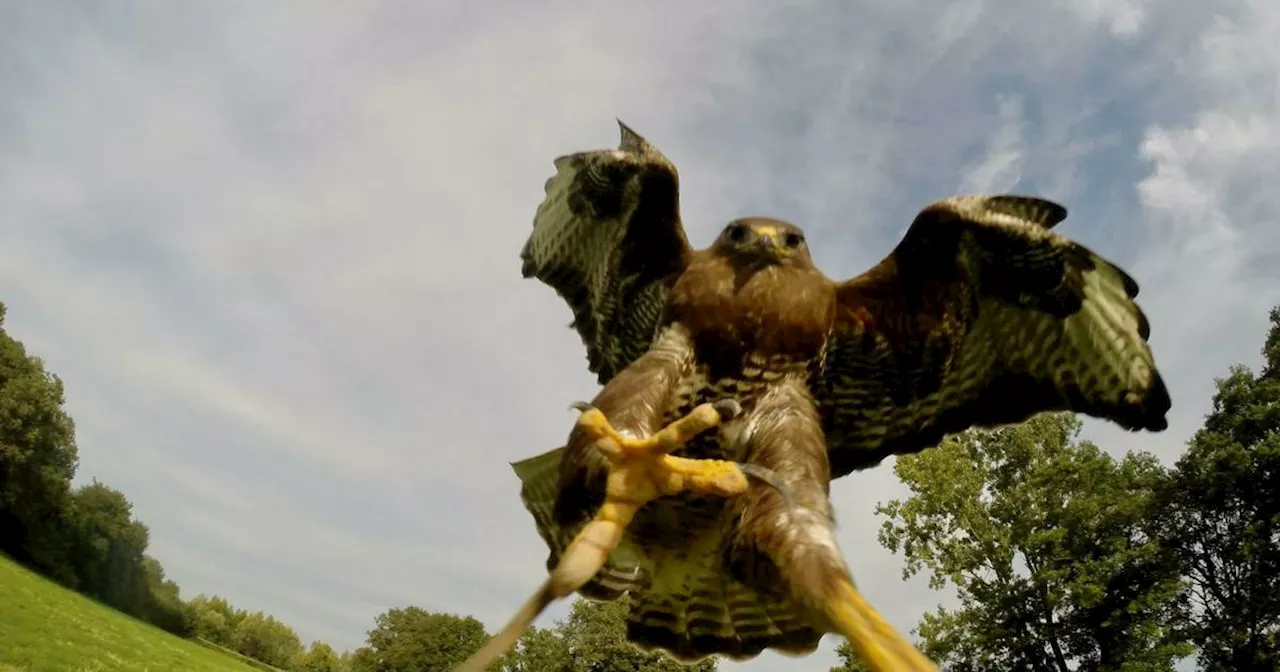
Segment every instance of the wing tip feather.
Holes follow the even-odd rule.
[[[619,149],[625,151],[642,152],[648,148],[649,144],[646,139],[619,118],[615,117],[620,133]]]
[[[520,252],[521,266],[521,274],[524,279],[528,279],[534,277],[537,271],[537,263],[533,256],[532,243],[532,236],[525,243]]]
[[[1002,194],[988,197],[985,202],[987,207],[998,212],[1036,223],[1047,229],[1051,229],[1066,219],[1068,212],[1067,208],[1061,204],[1051,200],[1040,197],[1016,194]]]
[[[1064,205],[1042,197],[1011,193],[1009,194],[963,194],[937,200],[921,209],[921,214],[943,212],[955,215],[1004,215],[1036,224],[1047,230],[1053,228],[1066,219],[1068,211]]]
[[[1139,418],[1139,428],[1153,432],[1161,432],[1167,429],[1169,425],[1167,414],[1172,409],[1172,401],[1169,390],[1160,373],[1153,366],[1150,383],[1138,404]]]
[[[1144,311],[1135,304],[1134,307],[1138,322],[1137,329],[1140,337],[1145,343],[1150,341],[1151,325]]]

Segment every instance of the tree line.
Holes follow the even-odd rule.
[[[934,589],[953,588],[959,604],[924,614],[913,631],[922,649],[948,672],[999,670],[1133,672],[1172,670],[1178,660],[1193,656],[1200,671],[1280,670],[1280,312],[1272,309],[1261,371],[1236,366],[1216,382],[1213,408],[1176,463],[1167,467],[1149,453],[1137,451],[1117,456],[1080,437],[1081,422],[1070,414],[1042,414],[1020,425],[957,434],[931,450],[897,459],[894,469],[910,496],[877,505],[882,524],[878,543],[904,557],[903,579],[924,572]],[[0,552],[88,597],[183,637],[199,638],[277,668],[310,672],[401,672],[448,669],[478,649],[490,634],[473,616],[430,612],[415,606],[391,608],[377,617],[362,647],[341,653],[319,640],[306,647],[292,628],[267,614],[238,609],[219,596],[184,598],[156,559],[147,554],[149,534],[123,493],[97,481],[72,487],[78,456],[72,420],[63,409],[63,383],[3,330],[4,306],[0,303]],[[638,651],[624,641],[626,602],[599,603],[578,599],[566,618],[545,628],[532,628],[494,669],[501,672],[674,672],[687,669],[656,653]],[[843,643],[836,672],[864,670]],[[718,667],[712,658],[692,667],[691,672],[712,672]]]

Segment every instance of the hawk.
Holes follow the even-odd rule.
[[[1072,411],[1108,420],[1129,430],[1163,431],[1171,401],[1148,345],[1149,323],[1134,301],[1139,287],[1126,271],[1051,229],[1066,218],[1066,208],[1044,199],[1011,195],[954,196],[920,210],[897,246],[880,263],[848,281],[832,281],[814,266],[803,230],[767,216],[730,221],[708,249],[692,249],[682,228],[677,168],[655,147],[620,121],[620,148],[558,157],[522,252],[523,274],[549,285],[568,305],[602,389],[582,411],[564,446],[514,464],[524,502],[549,550],[547,581],[504,630],[460,669],[481,669],[506,651],[548,603],[576,591],[596,601],[631,596],[627,639],[688,663],[714,654],[745,661],[768,649],[792,655],[810,654],[828,631],[843,635],[873,671],[938,669],[881,618],[860,595],[835,541],[829,485],[833,479],[936,445],[948,433],[1023,421],[1042,411]]]

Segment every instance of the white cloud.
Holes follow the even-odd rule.
[[[881,258],[921,205],[956,191],[1017,189],[1063,200],[1073,213],[1061,229],[1127,266],[1142,284],[1158,359],[1174,391],[1173,429],[1162,435],[1126,435],[1092,423],[1101,443],[1174,455],[1207,408],[1208,381],[1235,361],[1253,361],[1276,290],[1277,68],[1277,9],[1243,1],[1211,23],[1195,3],[1078,2],[1036,7],[970,0],[953,4],[804,2],[769,8],[725,1],[679,10],[674,3],[619,10],[558,1],[538,8],[503,1],[455,7],[374,1],[296,10],[257,3],[188,4],[138,12],[23,6],[0,31],[0,299],[10,308],[6,327],[65,379],[80,438],[83,478],[95,476],[126,491],[151,529],[155,553],[189,594],[216,591],[344,648],[357,645],[377,612],[400,603],[473,614],[495,628],[540,580],[544,555],[506,463],[563,441],[573,418],[564,406],[596,389],[564,306],[549,289],[519,278],[518,255],[555,155],[616,143],[615,115],[639,129],[679,165],[690,238],[705,245],[725,220],[751,211],[791,218],[808,229],[818,263],[833,277],[850,277]],[[876,545],[873,504],[903,493],[887,465],[834,484],[841,542],[868,597],[903,631],[944,596],[898,580],[901,562]],[[770,656],[725,669],[820,668],[833,661],[833,640],[803,664]]]
[[[1104,24],[1112,34],[1118,37],[1127,37],[1135,34],[1142,28],[1146,17],[1146,10],[1149,0],[1064,0],[1063,4],[1078,15],[1083,21]]]
[[[1171,420],[1171,431],[1160,437],[1160,454],[1172,458],[1181,447],[1175,442],[1193,432],[1210,409],[1213,377],[1225,375],[1229,363],[1257,365],[1269,309],[1280,302],[1280,196],[1272,186],[1280,179],[1280,101],[1280,49],[1275,46],[1280,30],[1280,10],[1265,2],[1243,3],[1234,17],[1218,16],[1191,47],[1182,64],[1186,87],[1198,97],[1181,122],[1153,124],[1146,129],[1138,152],[1151,171],[1137,186],[1146,225],[1146,251],[1135,260],[1133,269],[1145,289],[1141,300],[1153,324],[1162,326],[1153,336],[1153,347],[1162,366],[1178,373],[1169,382],[1178,411]]]
[[[957,193],[1007,193],[1013,191],[1021,177],[1021,168],[1026,145],[1023,135],[1026,124],[1024,117],[1023,102],[1019,96],[1000,96],[996,98],[997,108],[996,114],[999,125],[988,140],[986,152],[982,159],[964,168],[964,175]]]

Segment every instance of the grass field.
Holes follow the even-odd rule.
[[[253,668],[227,655],[177,637],[108,608],[45,579],[0,556],[0,672],[97,672],[120,671],[177,672],[258,672]]]

